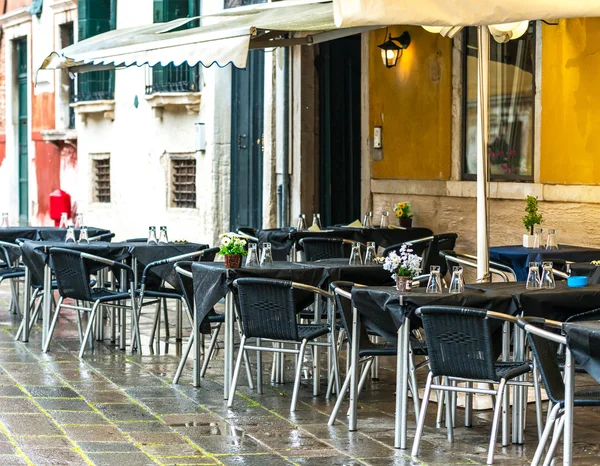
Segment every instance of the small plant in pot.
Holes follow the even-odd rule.
[[[418,255],[411,253],[414,251],[405,244],[401,246],[398,252],[393,251],[384,259],[383,266],[384,269],[392,273],[392,279],[396,281],[396,288],[400,291],[409,291],[414,277],[420,274],[421,259]]]
[[[523,235],[523,246],[527,248],[533,248],[535,244],[534,227],[541,224],[543,220],[542,214],[538,213],[538,201],[537,197],[531,196],[526,196],[526,205],[525,210],[527,214],[522,218],[523,224],[528,233]]]
[[[402,202],[395,205],[394,210],[397,218],[398,218],[400,226],[406,228],[412,228],[413,213],[409,202]]]
[[[225,266],[227,268],[241,268],[242,257],[247,255],[246,247],[247,243],[246,240],[234,233],[224,233],[222,236],[219,254],[224,256]]]

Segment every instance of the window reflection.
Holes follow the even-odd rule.
[[[489,68],[490,96],[489,109],[490,127],[488,151],[491,177],[496,179],[525,180],[531,179],[533,174],[533,146],[534,70],[535,56],[534,23],[530,23],[529,31],[521,38],[501,45],[490,40],[490,63]],[[476,173],[477,133],[477,29],[472,27],[466,30],[465,65],[465,74],[466,80],[463,95],[463,102],[465,127],[465,159],[463,165],[463,171],[467,178]]]

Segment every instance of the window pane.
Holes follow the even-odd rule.
[[[490,62],[489,66],[490,96],[489,111],[490,127],[488,152],[491,178],[524,179],[531,178],[533,174],[533,146],[534,70],[535,57],[534,23],[531,23],[528,32],[519,39],[500,44],[490,39]],[[467,175],[476,174],[477,128],[477,29],[470,27],[466,33],[466,82],[463,106],[465,114],[465,144],[466,154],[462,171]]]

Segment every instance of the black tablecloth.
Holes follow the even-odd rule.
[[[588,284],[600,284],[600,266],[593,265],[589,262],[584,262],[580,263],[574,263],[569,265],[571,272],[571,276],[584,276],[588,277]]]
[[[511,295],[516,306],[523,311],[525,316],[542,317],[553,320],[564,321],[573,315],[592,310],[600,307],[600,285],[591,285],[581,288],[569,288],[565,281],[557,282],[556,289],[543,289],[527,290],[523,282],[495,283],[469,285],[465,288],[478,290],[490,295]]]
[[[490,248],[490,260],[504,264],[510,267],[515,271],[518,281],[527,281],[528,267],[529,262],[537,262],[557,260],[576,262],[589,262],[593,260],[600,260],[600,249],[565,245],[559,245],[559,250],[553,250],[525,248],[521,246],[508,246],[494,247]]]
[[[425,293],[424,289],[401,292],[392,287],[353,287],[352,292],[352,300],[366,325],[375,330],[387,339],[396,340],[398,328],[403,325],[407,317],[415,325],[420,325],[420,319],[416,317],[415,312],[419,307],[426,305],[441,305],[469,307],[491,310],[501,313],[515,315],[518,309],[510,295],[485,293],[479,290],[467,289],[464,293],[450,294],[446,291],[440,294]],[[501,337],[494,339],[499,341]]]
[[[359,284],[376,286],[383,285],[394,285],[390,272],[384,270],[381,265],[373,265],[369,266],[363,265],[359,266],[349,265],[348,259],[328,259],[324,260],[311,262],[302,262],[301,264],[307,266],[325,269],[326,276],[325,281],[321,286],[328,286],[330,282],[339,281],[347,281]]]
[[[18,227],[0,228],[0,241],[12,243],[16,243],[17,239],[25,239],[41,241],[45,240],[50,241],[64,241],[67,230],[66,228],[34,226],[32,227]],[[88,227],[88,236],[91,237],[112,233],[109,230],[92,227]],[[11,261],[17,259],[17,257],[12,250],[8,250]],[[76,229],[76,237],[78,238],[80,229]]]
[[[326,276],[324,268],[305,266],[300,263],[295,263],[284,261],[274,262],[274,267],[245,267],[237,269],[227,269],[223,262],[203,263],[199,262],[192,265],[196,313],[196,322],[200,322],[202,332],[210,331],[208,324],[204,319],[210,311],[230,290],[234,291],[233,281],[238,278],[252,277],[259,278],[268,278],[292,281],[309,285],[319,287],[325,282]],[[308,297],[307,306],[312,298]]]
[[[152,262],[180,255],[192,253],[206,249],[209,245],[196,243],[179,243],[157,244],[151,244],[132,242],[122,243],[128,245],[130,254],[138,261],[138,279],[141,280],[143,268]],[[158,278],[165,281],[175,288],[179,288],[177,277],[172,263],[152,268],[150,274],[149,280]]]
[[[25,241],[22,246],[23,262],[30,269],[32,284],[34,286],[43,286],[43,281],[44,267],[48,260],[48,249],[52,247],[61,247],[84,252],[117,261],[121,261],[130,255],[127,243],[94,242],[90,243],[69,243],[53,241]],[[97,264],[90,264],[89,272],[93,273],[105,267],[105,265]]]
[[[385,248],[392,245],[429,236],[432,235],[432,231],[425,228],[395,229],[391,228],[362,228],[340,227],[329,227],[324,230],[313,232],[305,230],[301,231],[290,229],[282,229],[260,230],[257,233],[259,241],[259,247],[266,242],[271,243],[274,260],[286,260],[287,257],[293,244],[306,237],[335,237],[364,243],[372,241],[379,247]]]
[[[563,324],[563,329],[566,333],[567,343],[574,355],[577,362],[591,375],[600,383],[600,321],[589,321]]]

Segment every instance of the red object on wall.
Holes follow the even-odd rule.
[[[50,218],[55,221],[55,226],[59,226],[60,223],[61,213],[66,212],[69,219],[71,216],[71,196],[67,193],[61,190],[62,189],[57,189],[49,194],[49,202]]]

